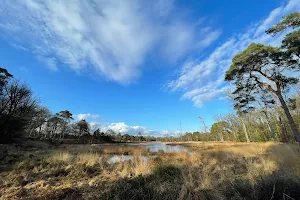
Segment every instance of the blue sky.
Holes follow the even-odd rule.
[[[3,0],[0,9],[0,65],[10,71],[17,78],[29,84],[44,105],[54,113],[63,110],[70,110],[79,119],[86,119],[93,124],[98,123],[103,130],[109,129],[135,134],[140,131],[149,135],[176,134],[180,129],[180,121],[184,131],[195,131],[203,129],[197,116],[202,116],[209,127],[213,124],[215,115],[233,112],[230,102],[225,98],[224,94],[231,87],[223,81],[225,72],[228,68],[232,57],[253,42],[275,45],[279,45],[283,35],[272,37],[265,34],[265,30],[280,20],[281,16],[300,9],[300,0],[266,0],[262,1],[218,0],[185,1],[159,0],[148,1],[136,0],[113,1],[109,0],[65,1],[47,0],[43,1],[33,0],[20,0],[13,3],[9,0]]]

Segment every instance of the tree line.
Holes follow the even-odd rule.
[[[14,78],[12,74],[6,69],[0,67],[0,143],[9,143],[28,138],[38,140],[47,140],[56,142],[73,143],[90,143],[113,142],[133,142],[152,141],[156,138],[149,136],[144,136],[140,133],[136,136],[126,134],[122,135],[111,130],[103,131],[97,126],[92,126],[84,119],[75,122],[72,112],[64,110],[54,114],[51,113],[49,109],[39,104],[39,100],[35,97],[33,91],[25,84]]]

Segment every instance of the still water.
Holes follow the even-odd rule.
[[[169,153],[172,152],[187,152],[191,154],[194,153],[190,151],[185,147],[181,145],[167,145],[163,143],[159,142],[154,142],[152,143],[144,143],[132,144],[134,143],[127,144],[125,145],[132,146],[143,146],[151,152],[156,153],[161,151]],[[108,158],[107,162],[111,164],[114,163],[121,162],[134,159],[132,155],[113,155]],[[153,155],[151,156],[139,156],[139,158],[141,161],[148,162],[146,161],[150,158],[154,158],[157,156]]]
[[[127,144],[131,146],[135,145],[139,146],[143,146],[151,152],[156,152],[163,151],[168,153],[171,152],[180,152],[184,151],[185,152],[189,152],[187,148],[181,145],[167,145],[163,143],[159,142],[155,142],[151,143],[147,143],[131,144]]]

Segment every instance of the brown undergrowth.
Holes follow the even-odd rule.
[[[131,151],[133,156],[131,160],[114,163],[109,163],[108,158],[116,146],[103,145],[100,150],[91,149],[91,145],[82,145],[77,150],[73,145],[71,148],[57,147],[51,150],[47,149],[41,150],[27,151],[20,149],[11,149],[5,159],[11,162],[1,169],[0,178],[0,199],[136,199],[272,199],[300,199],[300,147],[296,145],[291,145],[275,143],[185,143],[189,148],[193,149],[194,153],[181,152],[175,153],[167,153],[159,152],[154,159],[150,156],[148,160],[142,159],[141,155],[146,155],[147,150],[141,149]],[[114,152],[121,152],[120,148]],[[107,151],[105,146],[109,146]]]

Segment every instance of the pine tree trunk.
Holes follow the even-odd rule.
[[[279,115],[279,120],[281,128],[281,136],[283,137],[283,141],[287,143],[289,140],[287,133],[286,127],[285,126],[283,122],[282,121],[281,117]]]
[[[285,113],[288,120],[289,124],[291,128],[295,139],[298,144],[300,143],[300,134],[298,129],[290,113],[285,101],[284,100],[281,93],[281,90],[277,88],[277,93],[276,93],[279,99],[283,109]]]

